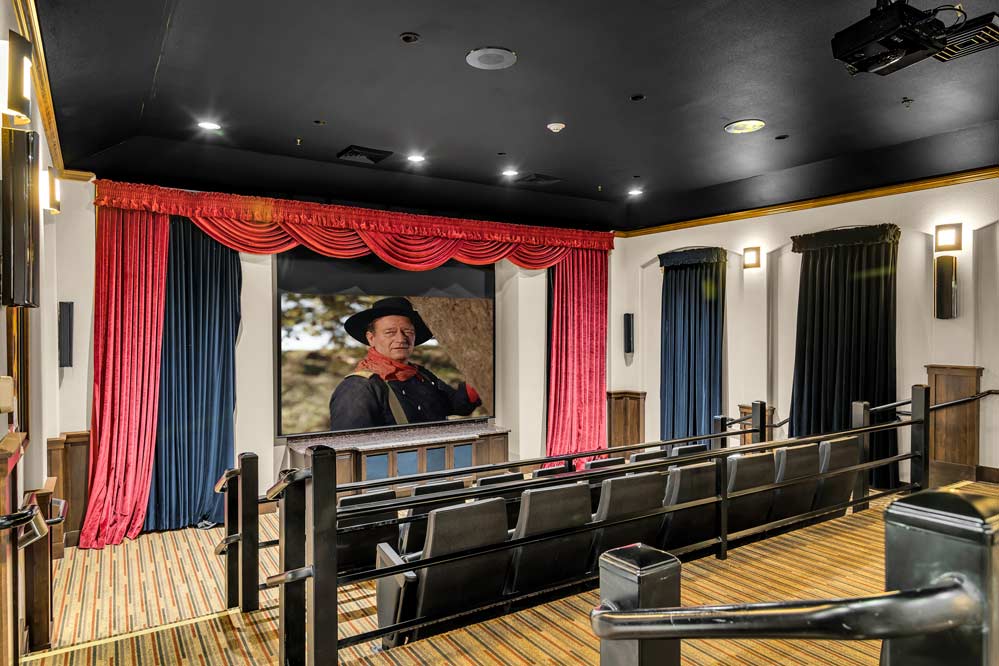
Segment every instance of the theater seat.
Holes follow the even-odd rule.
[[[716,524],[716,508],[713,503],[673,512],[667,515],[664,523],[665,535],[664,549],[668,551],[714,538],[718,535]],[[716,496],[715,464],[710,462],[696,464],[671,468],[667,475],[666,494],[663,506],[670,506],[712,497]]]
[[[426,521],[417,521],[409,523],[404,523],[400,526],[399,535],[399,552],[405,554],[415,553],[423,549],[426,531]],[[423,496],[463,489],[465,484],[459,480],[447,480],[427,483],[413,488],[413,496]],[[405,511],[403,515],[408,517],[428,514],[433,509],[464,503],[465,499],[452,499]]]
[[[630,463],[646,462],[648,461],[668,458],[670,454],[669,450],[660,449],[652,451],[649,451],[631,454],[630,459]]]
[[[584,471],[605,468],[625,464],[625,459],[622,457],[610,457],[606,458],[592,460],[584,462]],[[601,482],[595,483],[591,480],[590,484],[591,498],[591,510],[595,513],[598,509],[601,492]]]
[[[564,461],[562,464],[551,467],[536,469],[531,474],[531,478],[533,479],[558,475],[559,474],[570,473],[575,471],[573,466],[572,461]]]
[[[583,576],[588,570],[588,558],[594,533],[589,532],[522,547],[514,551],[510,579],[507,588],[507,593],[528,593]],[[582,526],[591,521],[590,498],[587,483],[579,483],[523,491],[520,517],[513,534],[514,538],[522,538]]]
[[[508,519],[508,529],[514,529],[517,523],[520,509],[520,497],[523,489],[517,489],[500,495],[506,503]],[[509,472],[481,478],[476,481],[475,486],[480,487],[508,483],[524,481],[524,475],[521,473]]]
[[[382,627],[415,618],[447,615],[500,598],[504,591],[511,551],[507,550],[377,579],[376,593],[378,625]],[[432,510],[427,521],[426,547],[421,553],[403,557],[387,544],[378,545],[377,567],[382,568],[501,543],[507,539],[506,510],[502,499],[492,498],[461,505]],[[444,623],[383,637],[383,645],[387,648],[453,628],[456,623]],[[468,623],[468,618],[460,618],[456,624]]]
[[[819,474],[820,465],[819,444],[808,444],[791,447],[780,448],[775,451],[776,483]],[[771,519],[773,521],[807,513],[812,509],[819,483],[817,478],[775,490]]]
[[[599,506],[594,517],[596,521],[619,519],[662,508],[665,491],[666,476],[658,471],[605,479],[602,483]],[[640,542],[657,548],[664,515],[656,515],[647,519],[597,530],[594,540],[594,557],[591,561],[591,565],[595,563],[595,558],[607,550],[632,543]]]
[[[774,483],[775,473],[774,454],[767,452],[752,454],[731,456],[728,461],[728,492],[733,493]],[[729,501],[728,516],[728,533],[733,533],[767,523],[773,500],[773,491],[771,490],[735,498]]]
[[[382,542],[393,544],[398,540],[399,526],[393,524],[344,534],[338,537],[336,550],[338,571],[342,572],[373,567],[375,563],[376,545]],[[398,498],[394,490],[384,490],[342,497],[338,503],[339,508],[357,507],[376,502],[390,501]],[[353,518],[337,519],[337,526],[342,528],[397,518],[397,511],[387,512]]]
[[[709,451],[709,445],[702,443],[694,443],[696,444],[677,445],[673,446],[670,452],[670,457],[675,457],[705,452]]]
[[[847,437],[819,443],[820,473],[825,473],[860,464],[861,453],[859,437]],[[814,510],[830,507],[850,500],[857,478],[857,471],[823,479],[819,481]],[[827,518],[845,515],[845,510],[826,515]]]

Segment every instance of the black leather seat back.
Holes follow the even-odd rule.
[[[662,508],[665,491],[666,476],[659,472],[648,472],[606,479],[603,481],[598,509],[594,517],[595,520],[609,520],[623,518]],[[663,518],[661,514],[646,519],[598,530],[595,539],[595,552],[597,556],[609,549],[633,543],[640,542],[658,548]]]
[[[819,474],[819,444],[808,444],[782,448],[775,450],[776,483]],[[819,482],[816,478],[776,490],[770,520],[778,520],[809,512],[813,506]]]
[[[588,569],[593,532],[569,536],[519,548],[514,551],[511,577],[508,592],[526,593],[583,576]],[[582,526],[591,521],[590,496],[586,482],[523,491],[520,518],[514,531],[514,538],[522,538]]]
[[[677,511],[667,514],[665,526],[666,535],[664,549],[678,548],[710,539],[717,536],[716,515],[716,508],[713,503]],[[710,462],[696,464],[671,468],[667,474],[666,495],[663,506],[675,505],[716,496],[716,465]]]
[[[574,471],[574,468],[571,461],[564,461],[562,464],[551,467],[535,469],[531,474],[532,479],[558,475],[559,474],[570,473]]]
[[[709,450],[709,445],[704,443],[695,443],[693,444],[677,445],[673,446],[669,453],[670,457],[675,457],[692,454],[706,452]]]
[[[820,472],[825,473],[860,464],[861,450],[860,438],[856,437],[847,437],[819,443]],[[850,500],[857,477],[858,472],[852,472],[820,480],[814,507],[815,510],[836,505]],[[831,517],[844,515],[846,509],[826,516]]]
[[[584,467],[585,470],[599,469],[624,464],[626,462],[624,457],[607,457],[609,458],[596,459],[585,462]]]
[[[399,553],[404,554],[410,554],[422,550],[425,539],[427,522],[423,520],[401,524],[399,532]],[[459,480],[445,480],[420,485],[413,488],[413,497],[422,496],[463,489],[465,484]],[[463,499],[451,499],[417,508],[405,512],[405,516],[418,515],[425,515],[434,509],[464,503]]]
[[[506,506],[508,518],[508,529],[513,529],[516,525],[518,519],[520,508],[520,497],[523,489],[518,489],[500,495],[506,502]],[[479,487],[524,481],[524,474],[517,472],[509,472],[481,478],[476,481],[475,486]]]
[[[398,541],[399,525],[387,525],[339,535],[337,541],[337,563],[339,571],[348,571],[354,569],[372,568],[375,564],[375,552],[378,543],[385,542],[394,545]],[[383,490],[342,497],[338,503],[339,508],[357,507],[376,502],[396,500],[397,496],[395,490]],[[338,527],[348,527],[397,518],[397,511],[386,511],[388,512],[337,520]]]
[[[418,570],[415,617],[445,615],[496,600],[503,594],[512,551],[507,550]],[[434,510],[429,514],[423,559],[501,543],[507,540],[506,513],[504,502],[497,497],[461,505]],[[438,624],[417,632],[418,634],[439,633],[450,627]],[[457,620],[460,625],[468,620]]]
[[[670,454],[670,450],[656,449],[658,450],[635,453],[631,454],[630,459],[630,463],[645,462],[655,460],[668,458]]]
[[[728,492],[731,493],[767,485],[774,483],[776,473],[773,454],[768,451],[754,454],[730,456],[728,462]],[[773,500],[773,491],[769,490],[736,498],[730,500],[728,514],[728,532],[732,533],[767,523]]]

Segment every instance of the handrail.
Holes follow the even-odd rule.
[[[934,411],[971,402],[980,400],[991,395],[999,395],[999,389],[989,389],[972,395],[946,402],[935,404],[930,406],[930,410]],[[868,410],[872,413],[876,413],[884,411],[888,411],[911,404],[911,399],[907,399],[872,407]]]
[[[790,420],[790,416],[778,422],[771,424],[770,428],[776,428],[781,427],[787,424]]]
[[[873,407],[872,406],[869,410],[870,413],[878,413],[878,412],[891,410],[899,407],[911,404],[911,399],[902,400]]]
[[[728,426],[740,424],[752,420],[752,414],[750,414],[738,419],[726,419],[726,425]]]
[[[279,474],[278,481],[266,491],[265,496],[269,500],[275,500],[279,498],[286,488],[294,483],[303,481],[312,478],[312,473],[311,469],[306,468],[302,469],[296,469],[282,470]]]
[[[239,468],[227,468],[214,486],[214,492],[220,494],[224,492],[227,482],[231,479],[239,476]]]
[[[266,587],[272,587],[294,583],[310,578],[315,574],[312,566],[306,566],[272,575],[266,578]]]
[[[868,597],[808,601],[774,602],[738,605],[620,611],[609,605],[598,606],[591,613],[591,626],[597,636],[605,640],[740,638],[768,639],[779,638],[857,640],[901,638],[945,631],[959,626],[982,623],[982,600],[962,578],[948,575],[935,585],[919,589],[884,593]]]
[[[61,524],[65,521],[66,513],[68,505],[68,501],[64,499],[54,498],[51,501],[52,507],[55,511],[54,515],[50,518],[46,520],[46,524],[50,526]]]

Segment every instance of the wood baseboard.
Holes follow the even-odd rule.
[[[980,465],[976,467],[976,480],[984,482],[999,484],[999,468],[983,466]]]

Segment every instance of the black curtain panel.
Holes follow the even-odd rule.
[[[792,436],[804,436],[850,428],[851,402],[864,399],[873,406],[896,401],[896,274],[900,229],[897,225],[883,224],[834,230],[793,237],[792,251],[802,253],[797,320],[795,365],[792,389],[790,432]],[[898,454],[896,432],[872,434],[870,441],[872,458],[884,458]],[[871,485],[879,489],[898,486],[898,466],[894,464],[871,471]],[[893,420],[894,414],[877,415],[873,422]]]
[[[240,323],[241,268],[238,253],[213,240],[186,218],[171,216],[156,443],[145,530],[174,529],[206,523],[223,522],[223,496],[212,491],[215,482],[234,461],[235,349]]]
[[[720,248],[697,248],[666,253],[659,256],[663,274],[661,352],[661,438],[666,439],[705,434],[711,431],[712,417],[722,413],[724,311],[725,307],[726,251]]]

